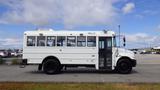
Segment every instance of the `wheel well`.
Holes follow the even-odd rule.
[[[43,64],[43,63],[49,59],[53,59],[56,60],[61,64],[58,58],[54,56],[48,56],[45,58],[44,59],[42,62],[42,66]]]
[[[128,57],[122,57],[118,59],[116,66],[117,66],[117,65],[121,60],[126,59],[129,61],[130,61],[132,60]]]

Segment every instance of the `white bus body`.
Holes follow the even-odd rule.
[[[63,67],[78,66],[91,66],[98,70],[115,70],[115,69],[120,73],[130,73],[133,67],[137,66],[136,65],[136,61],[134,57],[134,53],[130,51],[120,48],[116,48],[115,33],[112,31],[66,31],[42,30],[38,30],[36,31],[28,31],[24,32],[23,53],[23,58],[22,60],[23,64],[35,64],[39,65],[38,69],[41,70],[43,69],[44,72],[48,74],[54,74],[59,72]]]

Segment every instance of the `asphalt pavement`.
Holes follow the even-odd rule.
[[[40,71],[37,71],[37,65],[30,65],[25,68],[19,68],[19,66],[15,65],[0,65],[0,82],[142,82],[146,83],[150,82],[155,83],[159,83],[160,81],[160,55],[136,55],[136,58],[138,63],[137,67],[133,68],[133,70],[131,74],[118,74],[114,72],[109,72],[95,71],[97,70],[90,68],[91,69],[80,68],[82,69],[73,68],[69,68],[65,71],[64,69],[62,72],[62,73],[54,75],[47,75]]]

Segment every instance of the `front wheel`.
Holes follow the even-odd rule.
[[[131,62],[129,60],[123,59],[124,60],[120,60],[117,65],[116,69],[118,73],[124,74],[128,74],[131,73],[132,69]]]

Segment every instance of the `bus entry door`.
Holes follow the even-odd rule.
[[[99,37],[99,69],[112,70],[112,38],[110,37]]]

